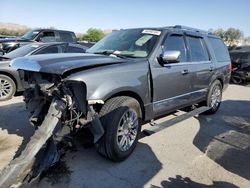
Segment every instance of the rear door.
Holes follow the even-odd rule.
[[[204,39],[201,35],[196,36],[198,35],[186,34],[186,39],[188,47],[188,52],[190,61],[189,65],[189,69],[193,72],[193,76],[191,84],[192,86],[192,90],[191,94],[190,101],[197,101],[205,98],[210,82],[212,76],[215,68],[208,51],[208,48]]]
[[[189,101],[189,93],[191,90],[190,85],[191,87],[191,75],[189,71],[189,66],[187,62],[187,53],[186,44],[182,33],[172,33],[164,40],[163,45],[163,51],[169,51],[176,50],[181,52],[180,62],[176,63],[171,63],[163,65],[160,65],[159,60],[155,60],[155,63],[151,66],[151,70],[153,79],[153,87],[154,91],[153,98],[153,104],[154,112],[155,116],[162,115],[167,112],[174,110],[188,103]]]

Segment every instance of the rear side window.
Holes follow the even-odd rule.
[[[46,54],[59,53],[59,46],[55,46],[57,45],[53,46],[46,47],[35,53],[36,54]]]
[[[221,62],[230,61],[230,58],[227,47],[226,46],[221,39],[216,38],[208,37],[208,39],[213,48],[215,56],[218,62]]]
[[[164,44],[164,51],[179,51],[181,52],[179,60],[181,61],[179,62],[185,62],[187,61],[186,54],[186,50],[184,38],[182,35],[171,35],[171,36],[167,38]]]
[[[209,57],[206,47],[204,43],[204,40],[201,38],[189,36],[187,36],[187,39],[189,46],[190,55],[191,61],[209,61]]]
[[[67,51],[67,53],[83,53],[86,51],[84,49],[76,47],[70,46],[68,46]]]
[[[60,32],[60,35],[61,41],[66,42],[74,42],[75,40],[75,38],[73,34],[69,32]]]

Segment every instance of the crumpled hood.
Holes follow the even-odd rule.
[[[50,73],[55,74],[62,75],[68,71],[81,68],[88,68],[105,65],[121,63],[127,62],[123,59],[117,58],[118,57],[106,56],[102,55],[90,54],[71,53],[69,54],[55,54],[39,55],[17,58],[11,61],[11,67],[17,70],[24,70],[36,72]]]

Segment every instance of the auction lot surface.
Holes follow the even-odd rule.
[[[230,85],[224,94],[220,110],[215,115],[194,117],[169,127],[162,131],[148,137],[141,138],[137,147],[132,156],[122,163],[114,163],[107,160],[98,155],[93,147],[85,148],[79,144],[76,151],[67,153],[63,158],[63,162],[56,168],[47,174],[37,186],[41,188],[56,187],[144,187],[222,187],[243,187],[250,188],[250,86],[242,86]],[[32,127],[28,125],[27,116],[24,104],[20,95],[7,102],[0,102],[0,169],[7,164],[16,153],[18,154],[25,145],[34,131]],[[164,118],[171,118],[175,115],[173,115]],[[150,126],[146,124],[143,128]]]

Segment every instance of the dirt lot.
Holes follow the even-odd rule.
[[[231,85],[224,94],[223,101],[220,109],[217,114],[210,116],[201,116],[188,119],[151,136],[142,138],[132,156],[122,163],[115,163],[108,161],[97,154],[93,147],[85,148],[79,144],[76,151],[67,153],[62,162],[57,166],[43,178],[39,185],[40,188],[57,187],[148,187],[220,187],[239,187],[246,188],[250,187],[250,87]],[[3,168],[14,155],[18,154],[25,145],[34,131],[32,127],[28,126],[27,117],[21,95],[7,102],[0,103],[0,168]],[[164,118],[171,118],[175,115],[173,115]],[[150,125],[144,125],[145,128]]]

